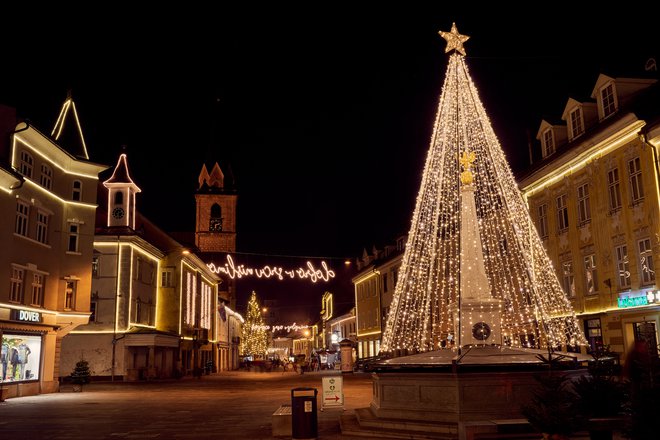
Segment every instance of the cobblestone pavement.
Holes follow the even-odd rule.
[[[13,398],[0,403],[0,439],[14,440],[69,439],[245,439],[275,439],[271,434],[271,415],[281,404],[291,403],[291,389],[298,387],[318,388],[318,440],[352,440],[365,438],[345,436],[340,433],[339,416],[343,410],[334,408],[321,411],[322,378],[324,371],[304,374],[275,372],[263,373],[236,371],[204,376],[200,379],[185,378],[180,380],[131,383],[119,382],[97,382],[85,385],[82,393],[73,393],[70,385],[63,385],[59,393]],[[371,375],[366,373],[343,374],[345,412],[369,406],[372,394]]]

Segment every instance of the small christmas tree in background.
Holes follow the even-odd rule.
[[[247,307],[247,314],[242,333],[242,351],[244,356],[260,357],[265,355],[267,348],[267,342],[268,340],[264,320],[262,314],[261,308],[257,300],[256,292],[253,291]]]
[[[82,385],[90,382],[90,371],[88,361],[82,359],[76,363],[73,371],[70,376],[71,380],[74,385],[74,391],[82,391]]]

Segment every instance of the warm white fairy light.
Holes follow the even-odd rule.
[[[470,76],[463,56],[453,52],[450,57],[428,152],[401,267],[383,337],[382,351],[400,350],[427,351],[469,339],[464,330],[458,336],[456,328],[467,329],[489,317],[498,316],[499,323],[496,340],[511,346],[556,347],[586,343],[571,305],[562,288],[534,227],[526,206]],[[461,285],[465,288],[465,274],[461,270],[462,246],[479,246],[492,300],[490,306],[478,305],[468,309],[461,308]],[[461,153],[468,164],[471,181],[462,183],[473,187],[478,236],[461,242],[461,173],[466,170],[460,163]],[[459,325],[464,319],[467,325]]]

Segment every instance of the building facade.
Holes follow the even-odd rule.
[[[73,100],[69,96],[63,106],[56,124],[50,135],[44,134],[29,122],[17,120],[14,109],[0,107],[0,190],[0,207],[7,219],[0,223],[2,247],[0,254],[0,277],[5,283],[0,292],[0,332],[2,343],[0,381],[5,389],[4,397],[24,396],[58,391],[61,368],[59,355],[62,342],[71,331],[87,323],[90,315],[94,221],[97,204],[96,189],[100,173],[108,167],[90,162]]]
[[[196,210],[195,245],[199,252],[200,258],[213,269],[224,264],[228,255],[236,252],[236,243],[237,229],[236,225],[237,203],[238,197],[233,177],[227,165],[225,173],[216,161],[209,173],[205,163],[203,165],[198,178],[198,188],[195,194]],[[221,363],[231,369],[238,368],[240,361],[241,332],[233,333],[222,336],[218,343],[219,357],[227,361]],[[228,276],[215,272],[221,281],[218,290],[218,303],[223,307],[236,309],[236,281]],[[233,324],[237,324],[238,320],[228,315]]]
[[[355,290],[355,317],[357,352],[357,358],[359,359],[377,356],[380,350],[381,340],[397,280],[406,241],[406,236],[401,236],[396,240],[396,244],[386,246],[383,250],[373,249],[371,255],[364,250],[362,258],[357,260],[357,268],[358,272],[352,279]]]
[[[560,122],[542,121],[537,136],[540,143],[542,160],[536,164],[519,179],[519,185],[526,200],[540,236],[557,272],[559,278],[582,324],[591,349],[608,344],[611,350],[622,354],[629,351],[636,340],[644,339],[657,348],[660,323],[660,292],[656,276],[656,267],[660,262],[660,221],[658,151],[660,144],[660,126],[658,122],[658,82],[654,79],[623,78],[600,74],[588,100],[568,99]]]
[[[90,323],[76,328],[62,344],[63,376],[70,372],[77,361],[83,358],[89,362],[92,375],[130,381],[154,378],[167,378],[190,374],[199,374],[204,369],[215,369],[221,362],[217,348],[219,341],[219,323],[221,312],[218,308],[218,287],[220,280],[195,253],[175,240],[139,213],[136,197],[140,190],[131,177],[126,154],[121,154],[112,174],[99,188],[99,199],[105,202],[97,211],[92,262],[91,311]]]

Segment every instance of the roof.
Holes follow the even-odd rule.
[[[199,194],[209,193],[212,194],[234,194],[237,192],[233,172],[229,163],[223,163],[222,167],[216,160],[209,173],[206,164],[203,164],[198,178],[199,186],[197,192]]]
[[[658,110],[657,103],[660,102],[660,82],[656,82],[632,96],[621,104],[617,112],[608,118],[586,127],[585,132],[577,138],[569,142],[558,145],[555,153],[542,160],[536,162],[526,169],[521,171],[516,177],[519,182],[532,175],[541,168],[554,161],[571,151],[577,146],[582,144],[585,140],[606,130],[620,120],[631,113],[635,114],[639,119],[648,121],[653,120],[658,117]]]
[[[82,129],[74,101],[71,96],[71,92],[69,92],[67,98],[63,104],[56,122],[51,133],[51,137],[63,148],[75,157],[89,160],[89,157]]]
[[[106,187],[110,185],[117,184],[128,184],[132,185],[137,192],[141,191],[134,182],[130,176],[130,174],[127,159],[127,155],[123,152],[119,157],[117,163],[113,172],[112,176],[103,183]]]

